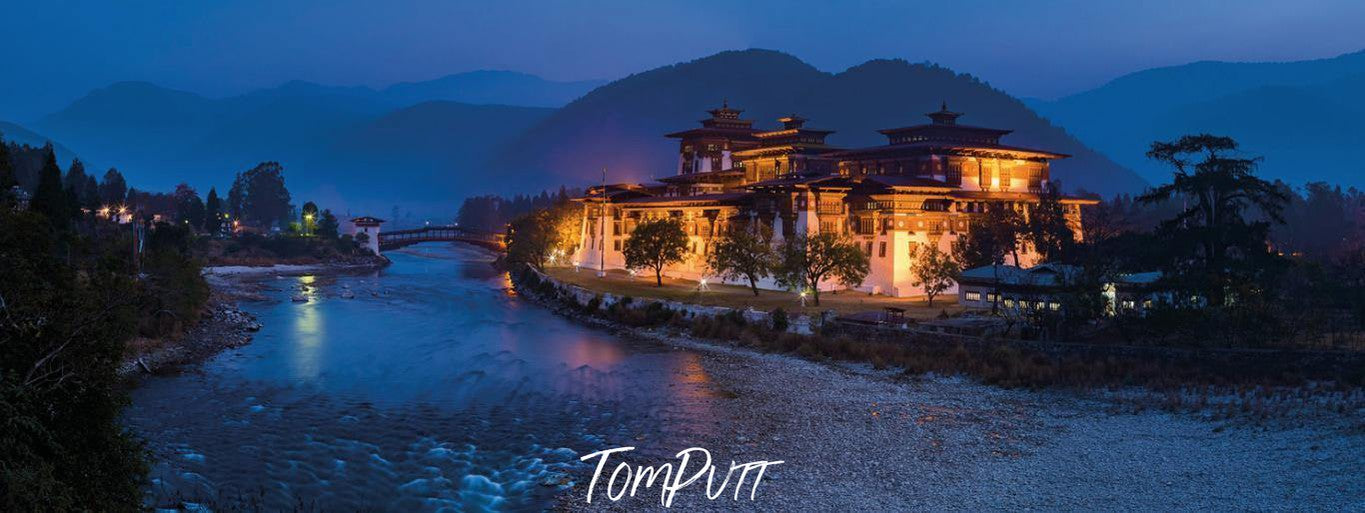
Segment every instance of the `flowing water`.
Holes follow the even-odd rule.
[[[134,391],[126,422],[145,439],[156,458],[150,500],[162,507],[327,511],[429,511],[534,510],[549,506],[555,494],[568,489],[569,472],[586,468],[578,458],[593,451],[623,445],[686,449],[685,439],[712,427],[707,409],[713,392],[695,354],[628,340],[572,323],[515,295],[505,274],[493,270],[488,254],[467,247],[426,244],[387,254],[394,264],[372,275],[325,277],[264,277],[272,301],[243,304],[264,326],[250,345],[223,354],[181,375],[148,379]]]

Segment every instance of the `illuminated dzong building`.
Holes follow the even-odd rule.
[[[716,236],[728,230],[760,226],[771,231],[775,242],[801,234],[836,232],[855,240],[870,258],[870,274],[857,290],[900,297],[920,295],[923,290],[912,285],[911,256],[915,244],[933,245],[948,253],[954,240],[968,230],[972,219],[990,208],[1013,208],[1025,216],[1049,188],[1049,162],[1069,155],[1000,143],[1012,131],[957,124],[960,113],[948,111],[947,106],[926,115],[931,122],[879,131],[888,138],[885,145],[854,149],[835,148],[824,141],[832,131],[805,127],[806,120],[796,115],[779,118],[780,128],[760,130],[727,105],[711,111],[698,128],[667,134],[681,143],[676,174],[649,184],[607,184],[590,188],[583,199],[585,214],[580,245],[573,258],[578,266],[591,270],[624,268],[623,244],[635,226],[643,220],[664,217],[680,218],[691,242],[687,260],[668,269],[666,275],[697,280],[707,276],[706,255]],[[1065,212],[1079,238],[1080,207],[1096,200],[1061,196]],[[1034,264],[1038,257],[1026,246],[1018,262],[1005,262],[1025,266]]]

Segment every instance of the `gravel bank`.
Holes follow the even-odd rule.
[[[124,361],[119,370],[121,378],[131,378],[144,373],[166,372],[187,364],[200,362],[226,349],[242,346],[250,342],[253,334],[261,328],[252,315],[242,311],[237,306],[237,301],[243,299],[255,299],[257,293],[248,285],[232,281],[209,277],[211,291],[205,313],[195,325],[177,339],[166,341],[152,341],[144,340],[135,342],[135,347],[141,346],[138,352]]]
[[[261,292],[269,286],[260,280],[273,276],[292,276],[309,275],[328,276],[373,270],[388,264],[387,259],[372,259],[359,263],[342,262],[325,264],[253,266],[217,266],[205,267],[203,272],[211,290],[204,316],[182,336],[174,340],[136,340],[134,354],[125,360],[118,371],[121,378],[130,379],[143,374],[172,372],[183,366],[201,362],[225,350],[250,343],[253,335],[261,327],[252,315],[238,308],[238,301],[264,301],[268,299]]]
[[[821,511],[1008,510],[1357,510],[1365,509],[1365,418],[1360,411],[1329,420],[1253,422],[1206,420],[1198,416],[1153,411],[1130,413],[1112,401],[1083,398],[1076,393],[1004,390],[957,378],[909,378],[864,366],[822,363],[711,344],[651,331],[637,334],[701,352],[704,375],[716,390],[714,428],[696,431],[693,446],[707,448],[721,468],[718,483],[729,461],[784,460],[765,475],[755,502],[747,501],[747,488],[737,503],[728,494],[711,502],[703,497],[704,480],[679,493],[673,507],[684,510]],[[660,494],[645,489],[614,504],[602,496],[603,476],[591,505],[584,503],[591,468],[577,474],[575,486],[559,498],[560,511],[657,509]],[[657,456],[630,458],[635,463],[658,465],[677,461]],[[649,441],[607,440],[607,446],[646,446]],[[672,453],[688,447],[653,448],[659,453]]]

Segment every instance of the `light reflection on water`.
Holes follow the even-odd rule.
[[[221,505],[261,501],[267,510],[297,506],[321,510],[425,510],[536,509],[546,505],[561,474],[575,468],[578,456],[610,446],[637,445],[644,451],[667,455],[688,446],[684,441],[706,429],[716,395],[695,354],[631,342],[573,324],[507,293],[506,275],[488,265],[489,257],[472,249],[421,244],[391,255],[393,266],[368,276],[268,278],[276,302],[243,305],[265,325],[251,345],[219,356],[196,372],[149,380],[136,390],[127,420],[161,459],[154,469],[153,501],[168,506],[178,497]],[[305,295],[307,302],[290,301],[293,295]]]

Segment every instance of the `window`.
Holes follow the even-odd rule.
[[[618,239],[619,240],[615,240],[613,246],[615,251],[621,251],[622,247],[621,246],[621,241]]]
[[[994,303],[997,301],[997,295],[994,293],[988,293],[986,297],[987,297],[987,301]]]
[[[1126,299],[1121,302],[1121,309],[1126,310],[1131,310],[1135,308],[1135,301],[1130,299]]]
[[[964,297],[965,301],[969,301],[976,302],[981,300],[981,293],[978,291],[970,291],[964,293]]]
[[[1057,302],[1050,302],[1048,305],[1050,309],[1054,311],[1058,311],[1059,310],[1061,305]]]
[[[867,241],[869,242],[866,242],[865,251],[866,254],[871,255],[872,253],[873,244],[871,241]]]
[[[1003,302],[1004,306],[1008,308],[1014,308],[1015,306],[1015,301],[1012,299],[1005,299]]]
[[[879,242],[878,253],[879,258],[886,258],[886,241]]]

